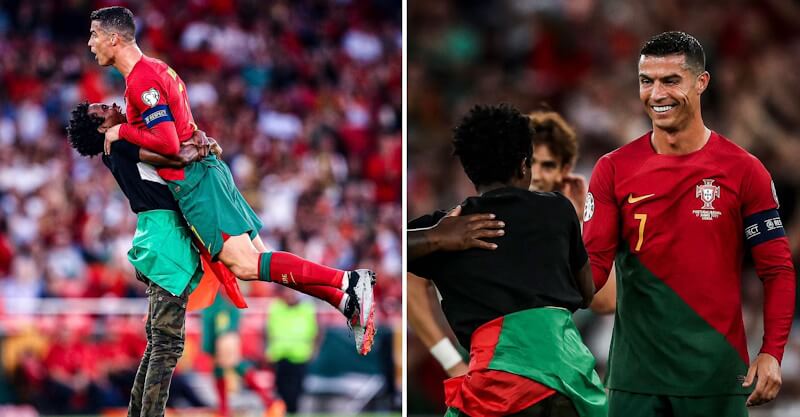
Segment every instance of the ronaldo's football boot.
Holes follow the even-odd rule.
[[[373,297],[373,290],[376,280],[376,276],[374,272],[366,269],[361,269],[347,272],[349,283],[346,291],[349,297],[348,304],[345,310],[345,315],[348,320],[348,325],[353,333],[357,350],[361,355],[365,355],[369,353],[372,347],[376,330],[374,322],[375,308]]]

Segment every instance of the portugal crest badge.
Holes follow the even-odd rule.
[[[696,185],[695,197],[700,199],[703,205],[700,209],[692,211],[695,215],[703,220],[712,220],[720,216],[722,212],[715,210],[713,203],[718,198],[720,198],[720,187],[713,185],[715,179],[703,179],[703,185]]]

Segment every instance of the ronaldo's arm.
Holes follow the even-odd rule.
[[[142,121],[146,127],[138,128],[129,123],[123,123],[119,129],[119,137],[146,149],[163,155],[172,156],[178,155],[180,148],[180,142],[172,113],[165,94],[166,89],[156,77],[144,77],[129,80],[127,95],[129,106],[133,106],[141,115]]]
[[[407,272],[407,307],[409,324],[417,336],[429,350],[434,349],[437,344],[449,342],[444,328],[439,324],[443,319],[443,314],[435,295],[435,290],[430,281]],[[444,363],[437,357],[444,367],[450,365],[445,369],[451,377],[466,373],[467,369],[466,364],[458,357],[452,356],[452,360]]]
[[[789,243],[786,237],[774,239],[755,246],[751,249],[757,273],[764,285],[764,301],[763,305],[764,323],[764,336],[760,353],[768,353],[781,362],[791,327],[796,303],[796,276],[789,249]]]
[[[180,143],[174,122],[170,121],[160,123],[149,129],[145,128],[137,128],[127,123],[121,125],[119,131],[120,138],[124,139],[141,147],[159,154],[170,156],[178,156],[180,149]]]
[[[187,141],[181,144],[179,153],[175,156],[164,155],[139,147],[139,159],[142,161],[158,167],[182,168],[192,162],[203,159],[206,156],[200,151],[204,148],[210,148],[211,152],[218,156],[221,155],[222,150],[213,138],[207,138],[204,131],[196,129],[190,141]],[[198,143],[205,143],[208,145],[198,145]]]
[[[613,166],[609,158],[605,155],[597,163],[592,174],[584,211],[583,238],[589,257],[596,291],[601,290],[608,280],[617,250],[620,226],[619,209],[614,199]]]
[[[591,311],[601,315],[614,313],[616,309],[616,275],[614,265],[612,265],[608,279],[605,285],[595,294],[590,306]]]

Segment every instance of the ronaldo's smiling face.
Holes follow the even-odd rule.
[[[707,86],[711,76],[705,71],[699,74],[694,73],[686,64],[685,55],[681,54],[663,56],[655,56],[641,55],[639,62],[639,94],[646,111],[653,122],[654,127],[670,132],[681,131],[696,116],[700,116],[700,96]]]

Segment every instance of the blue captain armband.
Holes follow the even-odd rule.
[[[161,104],[153,107],[142,113],[142,118],[148,128],[152,128],[156,125],[162,122],[169,121],[175,121],[168,106]]]
[[[747,246],[751,248],[761,243],[774,239],[786,236],[778,211],[774,208],[751,215],[744,219],[744,226],[745,242]]]

